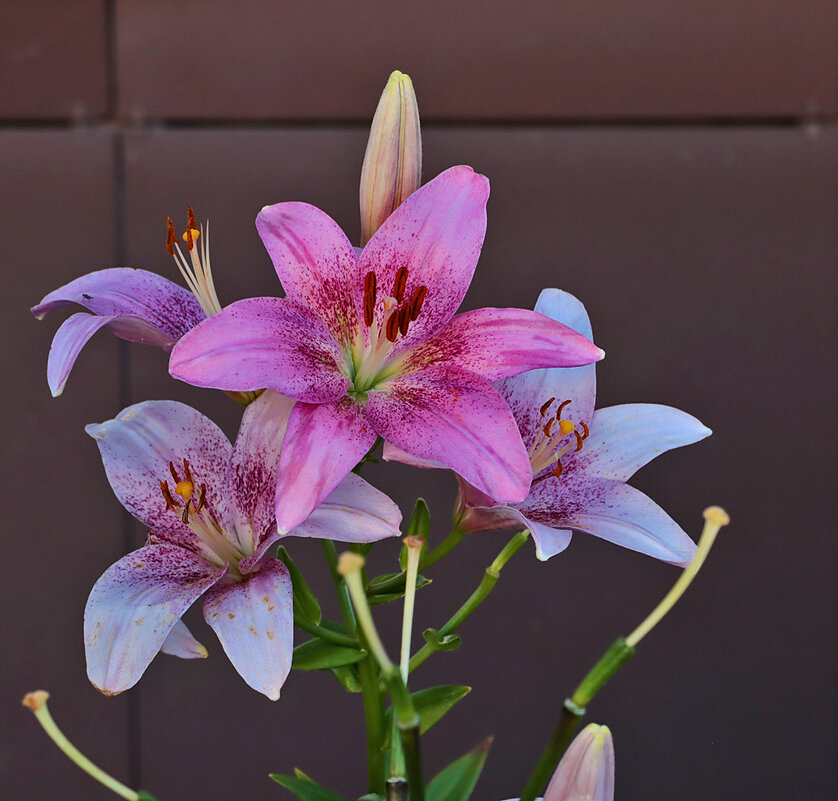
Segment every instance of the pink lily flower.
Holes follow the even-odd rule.
[[[534,477],[528,497],[518,504],[501,504],[460,476],[461,527],[469,532],[493,529],[531,530],[539,558],[545,560],[568,547],[573,529],[589,533],[627,548],[679,565],[687,565],[695,551],[695,544],[676,522],[649,497],[625,483],[638,469],[663,452],[700,441],[713,432],[693,416],[672,407],[654,404],[626,404],[595,410],[595,365],[572,368],[536,370],[500,382],[497,387],[512,409],[529,456]],[[534,309],[591,338],[591,324],[583,304],[571,294],[555,289],[544,289]],[[385,449],[385,458],[417,463],[405,454]]]
[[[582,365],[602,358],[602,351],[576,332],[537,313],[518,309],[481,309],[454,316],[471,281],[485,234],[489,180],[464,165],[447,170],[401,203],[358,255],[335,221],[309,204],[289,202],[263,208],[255,223],[286,292],[285,298],[256,298],[235,302],[185,335],[172,350],[170,374],[197,386],[247,392],[266,386],[300,401],[293,409],[280,462],[276,501],[277,522],[281,531],[293,528],[339,483],[376,441],[377,436],[421,458],[433,459],[457,471],[482,490],[509,503],[524,499],[532,477],[529,460],[507,403],[490,382],[537,367]]]
[[[48,358],[47,377],[52,396],[57,397],[62,393],[75,361],[90,338],[104,326],[121,339],[160,347],[168,352],[185,333],[221,308],[213,284],[208,246],[209,228],[198,228],[191,207],[185,237],[188,259],[177,243],[171,218],[169,222],[166,246],[187,283],[189,290],[151,271],[133,268],[109,268],[88,273],[49,293],[30,311],[41,320],[50,310],[70,304],[80,305],[90,312],[79,312],[66,319],[55,333]]]
[[[204,594],[204,615],[237,671],[251,687],[276,701],[291,665],[293,642],[292,584],[286,566],[266,553],[279,536],[274,519],[273,496],[285,429],[294,401],[267,390],[246,409],[234,447],[212,421],[183,403],[153,400],[126,408],[114,419],[85,429],[97,441],[110,484],[122,505],[149,528],[148,544],[113,564],[93,586],[85,611],[84,632],[88,677],[101,692],[112,695],[134,686],[159,650],[187,658],[207,655],[179,620],[192,603]],[[398,535],[401,514],[394,502],[356,475],[349,475],[291,535],[367,543]]]

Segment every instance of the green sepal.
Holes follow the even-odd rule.
[[[309,587],[300,570],[293,561],[285,548],[281,546],[278,550],[277,557],[288,568],[293,588],[293,607],[295,616],[301,616],[317,624],[321,622],[321,610],[318,600]]]
[[[354,693],[362,692],[363,689],[357,669],[352,665],[344,665],[332,669],[332,671],[339,682],[347,691]]]
[[[442,685],[421,690],[411,694],[411,699],[420,721],[420,735],[424,734],[436,723],[460,700],[471,691],[471,687],[454,685]],[[385,729],[387,733],[385,737],[384,748],[390,747],[391,743],[392,721],[392,709],[388,708],[385,714]]]
[[[467,801],[473,790],[480,775],[493,739],[489,737],[467,754],[452,763],[431,780],[426,789],[425,796],[426,801]]]
[[[346,801],[342,797],[327,789],[317,784],[310,778],[300,771],[295,771],[299,774],[295,776],[283,774],[269,774],[270,778],[290,791],[304,801]]]
[[[156,798],[146,791],[142,790],[137,790],[138,801],[157,801]]]
[[[355,663],[363,659],[366,655],[366,651],[337,645],[316,637],[294,648],[293,652],[292,667],[299,670],[312,670],[331,669]]]
[[[439,630],[432,628],[428,628],[423,631],[423,636],[431,649],[435,651],[450,651],[459,648],[461,644],[461,637],[457,634],[449,634],[443,635]]]
[[[368,583],[367,588],[368,602],[371,606],[386,603],[403,598],[405,591],[406,575],[402,573],[391,573],[377,576]],[[424,588],[433,582],[425,576],[417,575],[416,589]]]
[[[427,552],[427,543],[430,532],[430,513],[427,504],[423,498],[418,498],[415,504],[414,509],[409,522],[406,536],[418,536],[425,539],[425,543],[420,554],[420,562]],[[406,570],[407,562],[407,547],[403,545],[400,555],[400,565],[403,571]]]

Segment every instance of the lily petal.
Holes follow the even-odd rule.
[[[215,568],[199,557],[177,546],[160,544],[144,547],[124,557],[109,568],[94,585],[86,605],[84,620],[84,637],[89,680],[102,692],[111,695],[124,691],[136,683],[152,660],[161,649],[178,620],[194,601],[221,578],[227,568]]]
[[[375,272],[381,295],[392,295],[397,273],[402,266],[409,270],[404,296],[409,298],[419,286],[427,286],[427,295],[420,314],[393,352],[423,340],[440,330],[451,318],[463,300],[476,266],[486,231],[486,205],[489,194],[489,180],[466,166],[456,166],[445,171],[416,191],[391,214],[366,245],[359,260],[355,291],[356,302],[362,304],[365,275],[371,270]],[[382,309],[379,304],[377,321],[381,324]]]
[[[490,381],[498,380],[537,368],[573,367],[590,364],[602,358],[605,354],[589,340],[572,329],[534,311],[512,308],[482,308],[457,315],[433,338],[414,347],[402,357],[407,363],[406,370],[423,368],[429,363],[443,361],[455,364]]]
[[[596,410],[591,420],[589,436],[582,451],[575,455],[574,462],[589,475],[610,479],[628,480],[638,469],[665,451],[695,443],[709,436],[713,432],[692,415],[672,407],[655,404],[626,404]]]
[[[528,519],[528,527],[532,535],[536,550],[536,555],[539,560],[546,561],[553,556],[565,550],[570,544],[572,537],[572,531],[568,529],[554,528]]]
[[[47,379],[52,396],[57,397],[62,394],[68,377],[80,352],[89,339],[101,328],[107,325],[114,317],[100,317],[81,312],[73,315],[63,322],[55,334],[50,348],[47,365]]]
[[[324,212],[309,204],[298,202],[286,202],[264,207],[256,219],[257,230],[270,256],[288,299],[317,313],[338,341],[352,340],[359,323],[353,290],[357,268],[357,257],[354,248],[336,222]]]
[[[286,533],[303,522],[322,501],[339,485],[365,454],[376,440],[376,432],[357,403],[347,398],[339,403],[323,404],[297,403],[292,411],[288,423],[280,461],[276,495],[276,518],[279,531]]]
[[[205,503],[218,522],[224,524],[228,518],[224,495],[224,481],[232,448],[227,438],[217,425],[199,412],[184,404],[173,401],[147,401],[125,408],[114,420],[86,426],[86,432],[95,439],[100,451],[108,479],[117,497],[127,510],[146,525],[155,537],[197,551],[200,547],[197,537],[180,519],[180,515],[168,508],[161,491],[160,481],[172,481],[170,462],[182,478],[184,459],[188,461],[191,472],[198,486],[206,484]]]
[[[293,651],[293,595],[292,584],[286,565],[272,558],[265,561],[257,572],[246,576],[242,582],[216,585],[208,592],[204,604],[204,615],[207,622],[215,631],[227,655],[235,668],[249,686],[273,700],[278,700],[281,687],[290,671]]]
[[[230,515],[240,536],[250,535],[250,541],[241,543],[246,553],[252,553],[265,540],[276,535],[275,508],[275,493],[280,455],[290,413],[296,401],[271,390],[265,390],[256,400],[249,404],[244,413],[232,454],[227,480],[227,493],[230,500]],[[250,568],[249,564],[241,566],[245,572]],[[252,562],[258,561],[261,551]]]
[[[288,533],[293,536],[334,539],[342,542],[367,543],[398,535],[402,516],[400,509],[389,497],[372,486],[359,476],[350,473],[304,522]]]
[[[504,380],[497,385],[513,412],[525,443],[529,448],[539,437],[545,421],[539,410],[552,397],[559,403],[567,399],[572,402],[562,411],[562,417],[578,425],[582,423],[589,424],[594,411],[596,388],[595,364],[583,366],[541,369],[533,370]],[[545,289],[541,293],[535,307],[535,311],[569,327],[588,340],[592,339],[592,331],[589,318],[583,304],[571,294],[557,289]]]
[[[621,481],[597,478],[574,479],[571,475],[557,480],[551,478],[534,482],[530,495],[521,507],[521,512],[531,519],[553,528],[566,528],[580,530],[622,546],[677,565],[686,565],[695,553],[696,545],[667,513],[646,495]]]
[[[324,323],[314,312],[289,300],[277,298],[251,298],[236,302],[206,320],[182,338],[173,349],[169,367],[171,376],[197,386],[239,391],[252,391],[267,387],[299,400],[315,403],[330,402],[342,396],[352,382],[340,370],[343,358],[337,344]]]
[[[138,317],[146,321],[171,342],[175,341],[206,317],[199,303],[190,291],[167,279],[150,271],[132,268],[110,268],[89,273],[76,279],[46,295],[39,304],[30,310],[39,320],[48,312],[63,305],[74,303],[81,305],[94,314],[104,316],[129,316]],[[123,333],[115,331],[119,336],[132,341],[146,341],[142,339],[133,340],[130,327]]]
[[[206,658],[208,654],[207,649],[196,640],[182,620],[177,620],[160,649],[160,652],[185,659]]]
[[[483,379],[453,365],[437,364],[420,371],[393,377],[369,394],[366,413],[378,433],[397,447],[422,459],[441,463],[458,473],[470,483],[500,503],[515,503],[525,498],[532,476],[530,462],[507,404],[494,387]]]

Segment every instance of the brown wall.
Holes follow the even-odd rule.
[[[364,791],[360,698],[344,694],[330,676],[294,673],[275,706],[243,685],[194,609],[189,617],[211,654],[199,663],[159,657],[137,688],[114,700],[101,697],[85,680],[80,618],[88,591],[103,569],[142,539],[113,498],[83,424],[109,418],[129,402],[150,398],[183,398],[235,430],[237,409],[226,398],[169,381],[163,354],[99,335],[81,356],[63,397],[49,398],[44,364],[56,318],[37,324],[26,310],[47,291],[93,267],[129,263],[175,276],[162,246],[165,216],[180,217],[189,203],[213,221],[213,260],[222,301],[278,291],[276,281],[252,223],[263,204],[295,198],[320,205],[357,236],[357,182],[368,120],[387,74],[397,66],[414,76],[425,124],[426,179],[452,163],[468,162],[492,179],[489,234],[467,305],[531,305],[543,285],[567,288],[586,301],[607,360],[599,368],[600,404],[640,401],[670,403],[695,413],[716,431],[710,440],[652,463],[634,480],[696,535],[703,506],[721,502],[733,517],[696,586],[589,710],[615,732],[618,799],[833,799],[836,748],[834,318],[838,215],[838,5],[822,0],[636,1],[348,3],[336,2],[30,0],[0,4],[0,263],[7,293],[2,317],[4,569],[0,669],[0,798],[110,798],[54,750],[17,702],[24,691],[42,686],[53,691],[52,711],[76,744],[105,767],[165,799],[282,798],[265,774],[299,766],[351,799]],[[543,565],[527,550],[511,562],[485,608],[464,626],[461,650],[438,655],[416,674],[416,686],[472,682],[474,690],[425,741],[428,770],[433,772],[490,733],[497,737],[475,800],[517,796],[565,695],[605,644],[640,621],[677,575],[672,568],[579,534],[566,553]],[[438,626],[473,588],[504,538],[488,534],[467,540],[418,598],[418,627]],[[396,467],[369,473],[407,509],[418,492],[431,502],[436,538],[444,533],[454,486],[451,476]],[[317,544],[293,542],[293,553],[332,607]],[[381,612],[384,631],[395,643],[398,609]],[[383,544],[375,559],[387,570],[397,549]]]

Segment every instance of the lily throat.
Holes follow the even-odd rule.
[[[563,417],[564,410],[571,404],[571,400],[561,401],[554,412],[549,411],[557,398],[550,397],[540,408],[539,412],[542,420],[537,436],[528,451],[533,473],[537,482],[551,476],[558,478],[562,475],[563,469],[561,459],[566,453],[581,451],[589,434],[588,426],[581,420],[578,425]],[[550,471],[544,475],[538,476],[546,470]]]

